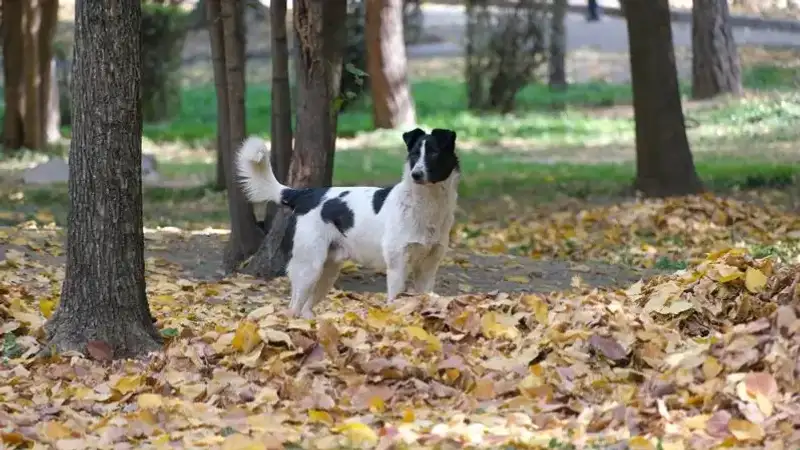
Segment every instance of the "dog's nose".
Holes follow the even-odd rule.
[[[416,181],[421,181],[423,178],[423,173],[421,172],[412,172],[411,175],[413,180]]]

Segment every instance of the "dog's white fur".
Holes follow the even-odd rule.
[[[409,277],[413,280],[413,290],[418,293],[433,293],[436,273],[449,245],[449,234],[454,222],[459,171],[455,169],[443,183],[416,184],[411,177],[412,170],[426,172],[423,142],[422,155],[413,169],[406,163],[401,181],[391,190],[378,214],[374,213],[372,203],[377,187],[332,187],[314,209],[303,215],[298,216],[291,257],[287,265],[287,274],[291,283],[291,314],[309,318],[313,317],[312,307],[324,298],[337,279],[342,265],[347,259],[376,270],[385,270],[387,274],[387,301],[392,302],[404,291]],[[290,188],[279,183],[272,172],[269,155],[264,141],[257,137],[249,137],[241,146],[236,161],[240,182],[247,197],[252,202],[281,202],[281,192]],[[327,199],[335,198],[345,191],[350,192],[342,199],[354,213],[354,226],[343,235],[333,224],[322,221],[321,208]]]

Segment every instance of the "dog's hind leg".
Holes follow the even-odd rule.
[[[312,307],[315,306],[324,300],[327,294],[331,289],[339,276],[342,265],[342,263],[328,259],[324,265],[313,293],[312,301],[307,302],[301,314],[304,317],[313,317]]]
[[[433,293],[437,272],[440,264],[444,257],[447,247],[437,243],[429,253],[422,258],[413,270],[413,285],[415,293],[424,294],[429,294]]]

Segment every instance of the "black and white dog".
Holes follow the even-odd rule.
[[[251,202],[275,201],[294,210],[287,233],[289,257],[286,271],[291,283],[291,314],[309,318],[313,317],[312,307],[325,297],[338,277],[342,265],[347,259],[376,270],[385,270],[387,274],[387,301],[392,302],[405,290],[409,277],[413,280],[413,290],[418,293],[433,293],[436,273],[449,245],[449,236],[454,220],[460,171],[455,147],[456,132],[445,129],[433,129],[429,135],[417,128],[402,135],[409,152],[401,181],[394,186],[381,188],[364,186],[296,189],[281,185],[273,174],[265,141],[251,136],[241,145],[236,162],[243,191]]]

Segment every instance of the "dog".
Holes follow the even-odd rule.
[[[311,319],[314,315],[311,308],[323,300],[338,278],[343,263],[348,260],[387,274],[387,302],[392,303],[404,292],[410,279],[415,293],[433,293],[437,271],[449,245],[450,232],[454,223],[460,167],[456,149],[456,132],[448,129],[434,129],[428,134],[419,127],[402,134],[407,150],[406,162],[400,182],[390,187],[370,187],[364,186],[296,189],[280,184],[274,175],[265,142],[257,137],[250,137],[242,143],[236,157],[236,166],[240,184],[249,202],[275,202],[290,208],[292,212],[283,245],[289,256],[286,271],[291,284],[290,315]]]

